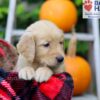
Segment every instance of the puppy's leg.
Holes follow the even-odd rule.
[[[35,75],[35,79],[38,83],[39,82],[47,81],[53,74],[52,70],[47,67],[39,67],[36,71]]]
[[[33,79],[35,75],[35,71],[32,67],[28,66],[26,67],[25,67],[20,70],[19,70],[18,74],[20,79],[29,80]]]

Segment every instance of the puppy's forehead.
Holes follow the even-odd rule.
[[[45,31],[42,33],[41,31],[38,36],[37,34],[37,39],[43,40],[42,39],[49,41],[56,40],[60,40],[64,38],[64,34],[61,32],[55,32],[51,30],[52,31]]]
[[[40,20],[42,21],[37,21],[37,22],[31,25],[27,28],[27,31],[34,35],[37,39],[44,39],[42,38],[47,39],[57,39],[64,38],[64,35],[62,31],[53,23],[49,21],[45,20]]]

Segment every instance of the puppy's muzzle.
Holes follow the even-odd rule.
[[[56,57],[56,59],[58,63],[62,63],[64,59],[64,57],[63,56],[60,56]]]

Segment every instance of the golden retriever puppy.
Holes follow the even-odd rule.
[[[52,74],[56,73],[60,73],[64,71],[63,67],[64,53],[63,44],[64,38],[64,34],[56,25],[49,21],[43,20],[39,21],[37,21],[37,22],[29,26],[25,31],[25,32],[20,39],[18,44],[17,47],[17,48],[19,55],[18,61],[15,69],[19,74],[19,78],[23,79],[28,80],[34,79],[39,82],[47,81],[51,76]]]

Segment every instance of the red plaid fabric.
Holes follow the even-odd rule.
[[[6,71],[10,71],[15,65],[17,60],[17,55],[16,51],[13,46],[9,44],[3,40],[0,39],[0,100],[71,100],[72,95],[73,91],[73,82],[71,77],[68,73],[64,73],[57,75],[53,75],[47,82],[39,83],[33,80],[28,81],[22,80],[19,79],[17,73],[12,72],[14,73],[6,72]],[[5,71],[4,70],[2,69],[5,69]]]
[[[16,49],[10,44],[9,44],[5,41],[1,39],[0,40],[0,67],[4,68],[6,71],[11,71],[14,67],[17,61],[18,55]]]
[[[18,77],[17,73],[8,73],[1,69],[0,70],[0,100],[71,100],[72,95],[73,91],[73,82],[71,77],[68,73],[64,73],[57,75],[53,75],[47,82],[39,83],[35,82],[37,81],[32,80],[28,81],[24,80],[20,80]]]

